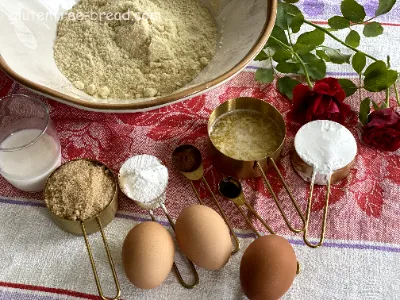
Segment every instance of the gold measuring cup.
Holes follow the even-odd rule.
[[[167,218],[170,225],[175,233],[175,224],[168,211],[164,203],[166,199],[166,195],[165,192],[158,198],[153,201],[152,203],[146,204],[136,201],[128,196],[128,194],[125,190],[123,184],[121,184],[120,173],[118,179],[118,183],[120,187],[121,192],[129,199],[136,203],[140,207],[148,211],[153,221],[157,222],[153,211],[161,207],[164,213]],[[191,270],[194,276],[194,282],[191,284],[186,283],[181,274],[175,262],[173,264],[173,268],[178,278],[179,283],[185,288],[192,289],[198,285],[199,281],[199,276],[195,267],[193,263],[188,259],[187,259]]]
[[[235,245],[232,253],[237,253],[240,249],[240,242],[229,220],[223,210],[217,198],[208,183],[204,176],[204,172],[203,168],[201,152],[193,145],[181,145],[175,149],[172,155],[172,161],[175,167],[188,179],[195,194],[200,204],[204,206],[204,202],[202,200],[193,183],[193,181],[201,180],[204,184],[211,195],[220,212],[221,215],[227,225],[234,240]],[[183,167],[185,166],[182,164],[186,162],[182,160],[187,160],[188,168]]]
[[[99,295],[103,300],[114,299],[120,299],[121,293],[119,282],[113,261],[104,230],[103,230],[114,218],[118,209],[118,186],[114,176],[113,178],[115,189],[112,198],[107,206],[97,215],[89,219],[83,220],[77,220],[75,221],[62,218],[53,213],[46,203],[50,217],[55,224],[61,229],[69,233],[76,235],[83,235],[91,264],[94,277]],[[90,244],[87,236],[98,231],[100,231],[114,280],[116,286],[117,294],[115,297],[111,298],[104,296],[93,256]],[[75,160],[72,160],[63,164],[50,174],[49,178],[61,168],[67,164],[79,160],[85,160],[98,165],[102,166],[112,174],[113,174],[109,168],[99,161],[90,159],[79,159]],[[44,190],[44,195],[46,195],[46,190],[48,186],[49,179],[48,178]]]
[[[236,177],[241,179],[254,178],[262,176],[266,185],[274,200],[286,224],[291,231],[297,233],[304,231],[305,220],[301,210],[287,184],[280,172],[275,162],[279,160],[284,143],[286,134],[286,126],[283,117],[274,106],[259,99],[247,97],[242,97],[229,100],[223,103],[219,106],[211,113],[208,124],[209,148],[209,152],[214,166],[225,174]],[[254,161],[245,161],[235,159],[226,155],[215,146],[210,138],[213,127],[218,118],[227,113],[235,111],[236,110],[251,110],[261,114],[267,118],[275,122],[282,134],[282,138],[279,142],[279,146],[272,152],[267,152],[261,157]],[[270,183],[265,174],[272,167],[278,175],[295,209],[303,224],[303,228],[295,229],[290,223]]]
[[[326,226],[329,204],[331,185],[339,182],[346,178],[350,174],[351,167],[355,160],[355,155],[351,162],[342,168],[335,170],[329,175],[322,175],[323,179],[317,180],[321,182],[315,182],[316,176],[320,176],[322,174],[315,174],[314,168],[308,164],[302,159],[298,153],[295,148],[292,152],[291,159],[293,167],[295,170],[305,181],[310,182],[310,190],[307,205],[306,211],[305,228],[303,235],[303,239],[306,245],[312,248],[316,248],[321,247],[323,243],[325,238]],[[325,203],[322,220],[321,231],[320,235],[319,242],[315,243],[310,242],[308,238],[311,211],[314,188],[314,184],[321,185],[326,185],[327,189],[325,197]],[[355,142],[354,136],[352,141],[356,146],[356,140]]]

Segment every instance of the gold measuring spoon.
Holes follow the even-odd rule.
[[[204,176],[204,172],[201,153],[195,146],[191,145],[181,145],[175,149],[172,155],[172,161],[175,167],[189,180],[193,190],[200,204],[204,205],[204,202],[202,200],[193,183],[193,181],[201,180],[204,184],[211,195],[221,214],[230,231],[235,243],[232,253],[237,253],[240,249],[240,243],[238,238],[231,224],[223,210],[219,202]]]
[[[276,234],[266,222],[247,201],[243,193],[242,187],[239,181],[236,178],[228,176],[230,177],[226,177],[219,182],[218,188],[220,193],[226,198],[234,203],[250,227],[257,237],[261,237],[261,235],[254,226],[251,221],[246,215],[243,209],[242,210],[242,206],[246,206],[249,210],[261,223],[271,234]],[[300,274],[300,265],[297,261],[297,269],[296,274]]]
[[[259,238],[261,235],[254,226],[251,221],[246,215],[241,206],[246,206],[249,210],[261,223],[271,234],[276,234],[266,222],[247,201],[243,193],[241,184],[236,178],[232,177],[226,177],[220,181],[218,187],[220,194],[226,198],[234,203],[250,227]]]

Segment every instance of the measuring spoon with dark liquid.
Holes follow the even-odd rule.
[[[259,237],[261,236],[248,217],[242,208],[242,206],[246,206],[248,209],[261,223],[271,234],[276,234],[266,222],[247,201],[243,193],[241,184],[236,178],[232,177],[226,177],[220,181],[218,187],[220,194],[226,198],[234,203],[242,215],[245,219],[247,223],[256,235]]]
[[[204,206],[204,202],[202,200],[193,183],[193,181],[202,180],[207,189],[211,195],[214,201],[217,206],[222,217],[227,225],[234,240],[235,245],[232,253],[238,252],[240,248],[240,243],[238,238],[231,224],[223,210],[219,202],[204,176],[204,171],[202,161],[202,157],[201,153],[195,146],[189,145],[182,145],[175,149],[172,155],[172,160],[173,164],[190,182],[193,190],[200,204]]]

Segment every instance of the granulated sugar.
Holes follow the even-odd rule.
[[[121,99],[147,98],[169,94],[190,82],[209,62],[215,53],[217,41],[217,30],[214,18],[199,0],[173,0],[169,1],[153,0],[137,0],[133,1],[119,0],[83,0],[69,11],[59,23],[54,49],[55,60],[60,70],[76,87],[95,97]]]

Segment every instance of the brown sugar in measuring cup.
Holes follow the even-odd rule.
[[[93,273],[98,291],[99,295],[103,300],[114,299],[119,299],[121,292],[119,283],[114,264],[103,228],[107,226],[114,218],[118,208],[118,185],[112,172],[109,168],[99,161],[88,159],[76,159],[63,164],[52,173],[47,180],[44,191],[44,197],[48,211],[52,220],[58,227],[67,232],[76,235],[83,235],[91,264]],[[116,287],[117,295],[111,299],[104,296],[98,275],[88,238],[89,235],[100,231]],[[80,197],[80,192],[90,198],[90,203],[85,203],[84,197]],[[94,181],[84,175],[95,174]],[[94,192],[96,195],[96,190],[98,194],[91,198],[90,193]],[[90,187],[92,188],[89,192],[85,189]]]

